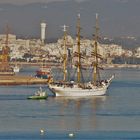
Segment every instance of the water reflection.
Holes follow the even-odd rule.
[[[96,114],[97,111],[100,110],[100,106],[106,101],[107,97],[106,96],[103,96],[99,97],[94,97],[86,98],[82,98],[60,97],[56,97],[55,100],[60,108],[60,115],[65,117],[61,117],[60,122],[61,129],[73,129],[78,131],[79,130],[86,130],[84,129],[96,130],[98,127],[98,120]]]

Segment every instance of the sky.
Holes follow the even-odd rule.
[[[67,1],[65,0],[0,0],[0,4],[12,4],[21,5],[33,3],[45,3],[56,2]]]
[[[140,37],[140,0],[0,0],[0,34],[4,33],[6,25],[8,24],[10,28],[11,33],[15,34],[18,36],[23,36],[27,38],[32,37],[40,38],[40,22],[44,21],[47,23],[47,27],[46,38],[48,39],[61,37],[63,33],[60,27],[65,24],[69,26],[68,33],[69,34],[75,37],[76,33],[76,29],[77,15],[79,12],[81,15],[81,25],[82,29],[81,34],[86,38],[92,37],[92,34],[94,34],[95,18],[96,13],[98,13],[99,17],[100,35],[109,37],[130,36],[136,36]]]
[[[0,4],[9,4],[22,5],[34,3],[45,3],[58,2],[71,1],[69,0],[0,0]],[[89,0],[73,0],[77,2],[82,2],[87,1]]]

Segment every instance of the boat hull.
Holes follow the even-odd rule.
[[[80,97],[95,96],[102,96],[107,94],[107,92],[106,92],[108,88],[111,83],[111,82],[114,77],[114,75],[112,75],[110,79],[107,80],[107,83],[103,83],[105,84],[101,86],[94,86],[91,88],[82,88],[77,86],[77,85],[70,87],[65,86],[65,85],[60,86],[56,85],[51,85],[51,84],[49,85],[51,90],[55,93],[56,96],[75,96]]]
[[[48,75],[40,74],[38,74],[36,75],[35,76],[42,79],[48,79],[49,78]]]
[[[38,100],[47,99],[49,97],[47,96],[31,96],[26,99]]]
[[[82,97],[87,96],[101,96],[106,94],[107,88],[107,87],[96,88],[92,89],[86,89],[78,88],[64,87],[51,86],[51,88],[54,92],[56,96],[79,96],[77,97],[82,96]]]
[[[20,71],[20,68],[16,67],[18,68],[14,68],[13,70],[16,74],[17,73]]]

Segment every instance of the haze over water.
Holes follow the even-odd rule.
[[[7,87],[3,86],[0,87],[0,139],[43,139],[41,138],[50,139],[69,139],[68,134],[73,132],[75,135],[74,139],[136,139],[140,139],[140,133],[139,135],[140,127],[140,100],[140,94],[139,69],[123,69],[121,70],[105,70],[107,74],[115,73],[116,76],[108,91],[108,95],[107,96],[87,98],[60,98],[50,97],[46,100],[37,101],[33,100],[27,100],[27,97],[33,94],[37,90],[40,85],[36,86],[11,86]],[[26,72],[30,69],[24,69],[20,74],[30,74],[36,69],[32,68],[29,72]],[[40,133],[40,129],[43,129],[45,133],[42,136]],[[42,87],[49,92],[47,85]]]

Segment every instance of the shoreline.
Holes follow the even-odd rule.
[[[43,84],[47,84],[48,82],[48,80],[47,79],[43,79],[30,76],[22,75],[17,75],[19,76],[15,75],[13,76],[0,76],[0,86],[3,85],[7,86],[12,85],[30,85]]]
[[[101,66],[106,69],[109,68],[111,69],[112,67],[112,69],[117,68],[121,69],[122,68],[140,68],[140,63],[139,65],[133,64],[105,64]]]
[[[102,67],[106,69],[107,68],[140,68],[140,64],[101,64]],[[42,62],[35,63],[29,62],[10,62],[11,65],[15,65],[16,64],[20,66],[41,66],[42,64]],[[60,67],[63,65],[60,63],[46,62],[45,66],[46,64],[46,66],[55,67]],[[85,67],[89,67],[90,66],[84,65]]]

